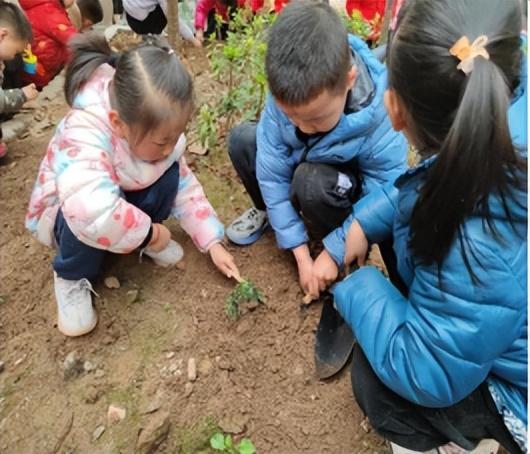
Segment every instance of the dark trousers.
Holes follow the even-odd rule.
[[[290,201],[303,220],[310,238],[314,240],[320,240],[343,223],[351,213],[353,203],[360,197],[360,181],[358,175],[353,168],[343,165],[337,166],[319,163],[303,162],[296,167],[291,184]],[[256,176],[256,133],[257,125],[253,123],[244,123],[237,126],[231,131],[228,143],[228,150],[233,165],[256,208],[262,211],[266,209]],[[379,244],[380,251],[391,279],[398,284],[398,288],[406,295],[406,290],[397,271],[396,260],[391,241],[386,241]],[[343,182],[346,177],[352,186],[345,191]]]
[[[451,407],[443,408],[429,408],[414,404],[395,393],[383,384],[374,372],[361,348],[357,344],[354,349],[351,370],[351,376],[353,392],[357,402],[375,430],[385,438],[399,445],[412,450],[428,451],[451,441],[468,450],[472,450],[482,439],[489,438],[495,439],[510,453],[522,453],[504,423],[497,409],[486,384],[482,384],[466,398]]]
[[[53,262],[53,267],[58,276],[68,280],[78,280],[84,278],[94,280],[101,272],[106,251],[102,249],[94,248],[83,243],[76,237],[67,225],[61,210],[59,210],[54,227],[54,234],[58,247],[57,254]],[[142,190],[125,192],[123,196],[127,201],[140,209],[150,216],[153,223],[160,223],[169,218],[178,189],[179,179],[179,165],[177,161],[151,186]]]
[[[163,31],[167,24],[167,19],[160,5],[156,5],[158,6],[142,21],[140,21],[131,16],[126,12],[126,19],[128,24],[134,32],[140,35],[151,34],[159,35]]]

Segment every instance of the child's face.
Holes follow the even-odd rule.
[[[325,90],[306,104],[295,106],[288,105],[276,100],[278,105],[295,125],[304,133],[309,134],[322,133],[327,132],[334,128],[338,123],[344,110],[348,91],[352,88],[355,81],[356,73],[355,67],[352,67],[347,77],[347,82],[345,88],[339,92],[332,92]]]
[[[3,61],[12,60],[17,54],[21,53],[27,48],[28,42],[20,38],[14,34],[12,30],[8,29],[9,28],[0,27],[0,60]]]

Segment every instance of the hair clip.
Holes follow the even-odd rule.
[[[470,44],[469,40],[466,35],[462,37],[449,49],[450,54],[458,58],[460,61],[456,69],[463,71],[467,76],[473,71],[475,57],[480,56],[487,60],[490,58],[489,54],[485,47],[488,42],[488,38],[485,34],[478,37]]]

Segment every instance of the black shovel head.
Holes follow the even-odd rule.
[[[338,373],[346,364],[352,352],[355,340],[352,331],[338,312],[334,307],[332,299],[326,298],[323,302],[321,315],[316,334],[315,351],[315,359],[316,373],[320,379],[327,379]]]

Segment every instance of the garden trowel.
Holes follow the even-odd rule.
[[[322,310],[321,315],[317,329],[315,343],[315,359],[316,373],[320,379],[327,379],[338,373],[346,364],[352,352],[355,340],[351,330],[339,313],[334,307],[333,302],[333,295],[327,294],[322,299]]]

